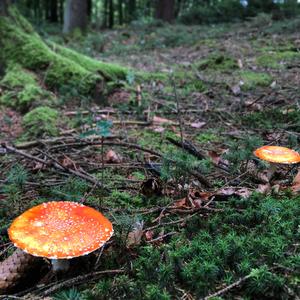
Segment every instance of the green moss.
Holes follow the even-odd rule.
[[[222,54],[212,54],[205,59],[201,60],[195,64],[196,68],[200,70],[209,70],[228,71],[233,70],[238,68],[238,65],[236,60],[228,56],[226,56]]]
[[[273,80],[271,76],[265,73],[260,73],[249,71],[241,71],[240,74],[241,78],[243,82],[242,89],[245,90],[249,90],[253,89],[257,87],[264,87],[268,86],[272,83],[272,79]]]
[[[51,136],[55,136],[58,132],[57,126],[59,113],[55,110],[45,106],[36,108],[25,115],[23,119],[23,125],[26,130],[26,135],[34,137],[41,137],[46,135]]]
[[[266,109],[262,111],[256,112],[251,112],[243,116],[242,116],[241,120],[243,125],[251,128],[259,128],[268,129],[283,128],[289,124],[289,128],[299,132],[300,128],[300,114],[299,109],[295,108],[290,110],[289,112],[285,112],[281,110],[276,108],[277,109]]]
[[[98,72],[104,77],[108,80],[125,79],[128,72],[127,68],[114,64],[101,62],[79,53],[71,49],[54,44],[52,44],[53,49],[59,54],[71,60],[90,72],[96,73]]]
[[[291,62],[296,59],[300,59],[300,53],[293,51],[285,51],[281,52],[271,52],[260,55],[262,56],[257,57],[256,61],[259,66],[271,68],[282,68],[284,67],[286,63]]]
[[[45,99],[52,100],[52,95],[48,92],[44,90],[38,85],[37,78],[30,72],[22,68],[20,65],[15,64],[9,66],[6,74],[2,80],[0,81],[0,85],[4,92],[0,98],[0,103],[7,106],[12,107],[26,113],[33,103],[40,101],[45,101]]]
[[[196,141],[200,143],[216,142],[220,141],[220,136],[217,135],[210,130],[209,131],[201,133],[196,136]]]

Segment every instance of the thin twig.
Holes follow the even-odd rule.
[[[249,274],[248,275],[242,278],[241,278],[235,282],[222,289],[218,291],[213,294],[211,294],[201,299],[204,300],[208,300],[215,297],[222,295],[226,293],[233,288],[238,286],[242,283],[248,279],[253,275]]]
[[[121,274],[125,272],[125,270],[121,269],[118,269],[114,270],[107,270],[103,271],[93,272],[83,275],[78,276],[74,278],[69,279],[55,285],[47,289],[41,293],[43,296],[47,296],[63,288],[80,284],[88,281],[95,280],[102,276],[103,275],[110,275]]]

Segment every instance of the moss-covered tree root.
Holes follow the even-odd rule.
[[[75,87],[80,95],[94,95],[101,94],[105,82],[118,79],[125,79],[127,72],[127,68],[116,65],[101,62],[87,57],[74,51],[52,43],[48,45],[41,38],[34,30],[30,24],[21,16],[15,8],[10,8],[8,16],[0,16],[0,61],[2,61],[7,65],[17,64],[23,68],[34,72],[42,83],[50,90],[58,90],[62,87],[67,86]]]

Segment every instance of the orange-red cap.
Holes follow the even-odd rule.
[[[39,256],[54,259],[60,259],[71,258],[87,254],[101,247],[113,235],[113,228],[111,222],[99,212],[92,208],[75,202],[61,201],[53,201],[36,206],[28,210],[15,219],[8,230],[9,237],[16,247],[20,248],[26,252],[35,256]]]
[[[254,155],[263,160],[270,162],[288,164],[300,163],[300,154],[297,152],[291,149],[285,147],[277,146],[264,146],[254,151]]]

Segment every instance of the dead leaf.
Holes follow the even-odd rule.
[[[126,246],[127,248],[131,248],[140,244],[143,234],[143,222],[141,222],[137,221],[133,226],[133,230],[130,232],[129,233],[127,237]]]
[[[300,191],[300,169],[299,167],[297,174],[294,179],[292,185],[292,187],[291,188],[293,193],[299,193]]]
[[[154,231],[152,230],[148,230],[150,231],[146,231],[145,236],[145,237],[147,241],[152,240],[154,235]]]
[[[233,94],[233,95],[237,96],[241,94],[241,89],[239,84],[237,84],[231,87],[230,88]]]
[[[108,163],[121,163],[122,159],[121,156],[114,151],[113,150],[109,150],[106,154],[105,157],[105,161]]]
[[[164,118],[156,116],[154,116],[153,119],[153,123],[156,125],[160,125],[164,124],[175,125],[176,123],[174,121]]]
[[[77,169],[75,162],[70,158],[68,156],[64,155],[64,158],[61,163],[63,167],[67,168],[71,168],[75,170]]]
[[[187,199],[185,198],[181,198],[183,199],[177,200],[177,201],[173,203],[172,208],[189,208],[189,205],[187,205],[187,201],[186,201]]]
[[[267,194],[271,189],[271,185],[268,183],[266,184],[259,184],[257,189],[255,190],[258,192],[263,194]]]
[[[206,125],[206,122],[194,122],[189,125],[194,128],[199,128],[197,129],[201,128]]]
[[[243,63],[241,59],[238,59],[237,62],[239,68],[242,69],[243,69]]]
[[[230,197],[235,197],[247,199],[251,194],[252,192],[247,188],[226,187],[225,187],[217,192],[214,196],[216,197],[217,196],[218,198],[221,197],[221,200],[226,200]]]
[[[165,131],[165,128],[160,126],[158,127],[154,127],[153,131],[159,133],[161,133]]]

